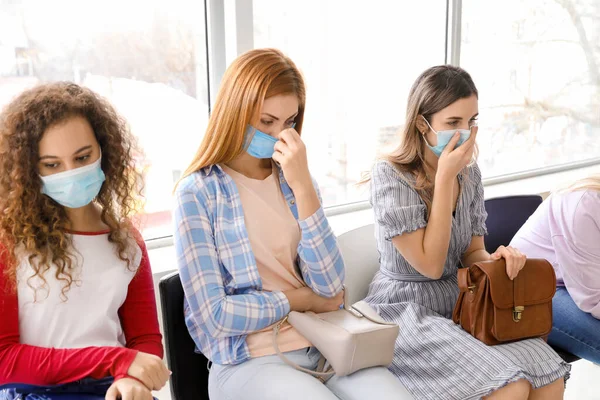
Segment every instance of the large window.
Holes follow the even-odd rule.
[[[412,83],[423,70],[430,66],[445,63],[446,0],[429,0],[416,2],[396,1],[377,1],[363,2],[342,0],[310,1],[253,0],[254,48],[278,47],[291,57],[304,74],[307,86],[307,106],[303,131],[303,138],[307,145],[311,171],[320,184],[326,207],[365,199],[364,190],[355,186],[363,171],[369,170],[378,152],[390,149],[399,143],[398,132],[404,121],[407,96]]]
[[[128,121],[143,150],[140,156],[140,166],[146,174],[145,193],[146,201],[143,218],[144,237],[151,238],[170,235],[172,231],[170,221],[171,195],[174,184],[191,159],[203,135],[208,116],[206,57],[204,18],[204,3],[200,1],[174,0],[147,1],[121,0],[83,1],[75,0],[14,0],[0,2],[0,107],[4,106],[19,92],[38,83],[65,80],[73,81],[88,87],[107,98]]]
[[[398,146],[410,85],[424,69],[456,59],[471,73],[480,91],[480,164],[485,178],[600,156],[600,24],[600,0],[529,0],[481,1],[477,0],[365,1],[331,0],[251,0],[245,1],[197,0],[95,0],[0,0],[0,108],[23,90],[38,83],[65,80],[85,85],[108,98],[129,122],[142,147],[140,166],[146,174],[143,228],[146,239],[171,235],[172,188],[193,156],[204,134],[209,112],[209,97],[213,101],[226,66],[239,54],[251,48],[277,47],[290,56],[302,71],[307,83],[307,106],[303,136],[307,145],[311,171],[321,186],[326,207],[366,200],[365,189],[354,186],[363,172],[369,170],[377,155]],[[460,11],[459,19],[447,9]],[[458,31],[454,21],[463,21]]]
[[[561,164],[600,156],[600,26],[597,21],[600,16],[600,0],[510,0],[496,1],[462,0],[462,38],[460,64],[471,73],[480,91],[480,128],[478,139],[480,150],[480,163],[484,177],[489,177]]]

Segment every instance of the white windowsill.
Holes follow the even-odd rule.
[[[540,194],[544,197],[551,191],[593,173],[600,173],[600,165],[595,165],[582,168],[574,169],[541,176],[537,176],[518,180],[485,186],[485,198],[491,198],[510,195],[529,194]],[[332,229],[337,236],[356,228],[373,223],[373,214],[371,208],[328,217]],[[176,259],[173,244],[160,247],[150,246],[149,254],[155,281],[166,274],[176,270]]]

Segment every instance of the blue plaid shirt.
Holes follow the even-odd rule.
[[[251,358],[246,341],[247,335],[274,324],[289,313],[290,306],[286,296],[281,292],[263,291],[261,280],[245,226],[242,206],[239,193],[233,180],[220,166],[216,165],[204,169],[183,179],[176,190],[176,204],[174,212],[175,231],[174,238],[178,267],[185,295],[185,316],[187,327],[199,351],[216,364],[239,364]],[[318,295],[331,298],[342,290],[345,272],[342,258],[334,235],[324,214],[324,209],[320,209],[307,219],[298,221],[301,232],[301,238],[298,248],[298,264],[305,283]],[[296,200],[279,169],[281,190],[294,216],[298,219]]]

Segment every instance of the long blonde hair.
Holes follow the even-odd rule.
[[[245,133],[248,125],[256,124],[265,99],[278,95],[287,94],[293,94],[297,96],[299,103],[298,115],[295,119],[295,130],[301,134],[305,105],[305,87],[303,77],[292,60],[276,49],[257,49],[246,52],[233,61],[225,73],[214,107],[209,120],[205,135],[192,161],[184,173],[182,179],[206,167],[217,164],[230,162],[241,154],[245,149]]]
[[[478,96],[478,91],[470,75],[462,68],[450,65],[443,65],[429,68],[420,75],[411,88],[408,99],[405,123],[401,135],[401,142],[395,150],[380,158],[391,163],[397,168],[401,175],[405,174],[414,175],[414,182],[406,180],[417,192],[425,203],[429,213],[433,197],[434,178],[427,175],[425,167],[424,149],[426,144],[423,135],[417,128],[417,120],[421,115],[430,123],[433,115],[460,99],[466,98],[473,95]],[[370,174],[366,173],[359,184],[370,182]]]
[[[562,192],[569,192],[581,190],[591,190],[600,191],[600,174],[595,174],[579,180],[571,184],[565,188],[559,191]]]

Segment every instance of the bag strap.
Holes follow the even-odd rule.
[[[472,302],[477,299],[474,299],[475,293],[478,289],[475,285],[472,284],[470,273],[471,268],[463,268],[458,271],[459,287],[460,292],[468,292],[471,296],[466,300]],[[483,301],[482,301],[481,296],[475,303],[475,311],[474,315],[476,316],[480,315],[480,311],[482,306]],[[475,326],[478,318],[472,318],[470,330],[470,334],[475,337]]]
[[[382,318],[369,304],[364,301],[359,301],[351,306],[348,310],[350,312],[354,315],[359,318],[365,318],[369,320],[374,323],[381,325],[388,325],[392,326],[397,325],[396,323],[387,321]]]
[[[273,334],[272,338],[273,346],[278,356],[288,365],[298,370],[306,373],[315,377],[319,379],[323,382],[325,382],[335,374],[331,367],[326,371],[324,371],[325,359],[322,355],[319,361],[317,371],[313,371],[309,369],[302,367],[288,359],[280,350],[277,342],[277,338],[280,330],[283,324],[287,321],[288,317],[287,316],[277,323],[273,329]]]
[[[316,372],[302,367],[288,359],[280,350],[277,341],[280,330],[284,323],[287,322],[288,317],[286,316],[274,326],[273,331],[272,340],[273,346],[278,356],[288,365],[296,369],[316,377],[324,383],[336,373],[330,365],[325,371],[324,368],[326,359],[321,355]],[[363,301],[360,301],[350,306],[348,302],[348,291],[345,285],[344,288],[344,300],[343,309],[349,312],[359,318],[365,318],[375,323],[382,325],[396,325],[395,323],[386,321],[377,314],[368,304]]]
[[[470,279],[470,272],[469,268],[460,268],[457,273],[457,277],[459,290],[461,292],[466,292],[468,291],[470,286],[471,286]]]
[[[521,319],[522,313],[524,311],[525,297],[525,278],[524,274],[518,274],[516,278],[513,281],[513,300],[514,304],[513,313],[513,321],[518,323]]]

